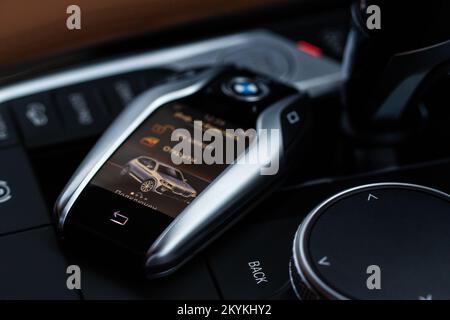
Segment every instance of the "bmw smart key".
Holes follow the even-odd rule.
[[[310,118],[307,96],[286,85],[249,71],[229,66],[222,66],[185,72],[149,90],[132,102],[110,127],[86,158],[60,195],[55,207],[59,230],[63,238],[68,242],[98,249],[94,256],[125,254],[144,268],[148,277],[164,276],[185,262],[221,233],[247,209],[280,178],[290,159],[297,163],[303,154]]]

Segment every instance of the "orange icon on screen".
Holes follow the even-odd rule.
[[[160,139],[155,137],[145,137],[140,140],[140,144],[150,147],[153,147],[159,143]]]
[[[173,125],[164,125],[157,123],[158,124],[154,124],[151,128],[151,131],[156,134],[163,134],[168,130],[172,131],[176,129],[175,128]]]

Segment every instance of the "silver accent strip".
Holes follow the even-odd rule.
[[[246,42],[246,38],[234,37],[220,39],[189,45],[172,49],[160,50],[153,52],[136,55],[130,57],[99,63],[95,65],[91,65],[64,72],[60,72],[55,74],[23,82],[17,85],[8,86],[0,90],[0,102],[11,100],[20,97],[84,82],[135,71],[139,71],[147,68],[158,67],[172,67],[172,63],[176,69],[178,61],[191,58],[204,53],[222,48],[227,41],[230,46],[240,45]]]
[[[224,58],[228,54],[251,48],[257,48],[261,50],[273,48],[285,54],[292,63],[291,70],[286,74],[280,75],[279,80],[306,91],[313,97],[337,88],[341,83],[339,64],[327,58],[315,58],[295,49],[295,44],[273,33],[263,30],[256,30],[212,39],[190,44],[138,54],[127,57],[75,68],[71,70],[59,72],[0,88],[0,103],[26,96],[75,84],[155,67],[165,67],[180,70],[201,66],[222,64]],[[242,66],[252,69],[243,63]]]
[[[294,237],[293,252],[293,259],[295,266],[297,272],[302,275],[306,285],[315,293],[324,298],[330,300],[350,300],[350,298],[336,291],[323,281],[316,273],[308,260],[306,252],[307,248],[307,242],[306,235],[311,227],[311,223],[315,220],[317,215],[321,214],[322,208],[328,205],[337,199],[347,195],[353,193],[368,189],[383,187],[401,187],[411,189],[418,189],[430,193],[434,193],[449,199],[450,201],[450,195],[441,191],[432,188],[414,184],[390,182],[385,182],[383,183],[377,183],[359,186],[341,192],[331,197],[320,204],[314,209],[308,215],[301,224]],[[294,283],[291,284],[295,287]]]

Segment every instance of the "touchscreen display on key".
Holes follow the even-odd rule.
[[[237,147],[241,139],[247,139],[246,143],[250,142],[251,137],[235,126],[224,120],[192,108],[185,103],[175,102],[162,107],[144,122],[118,149],[103,166],[90,183],[105,189],[129,200],[163,213],[174,218],[209,185],[227,166],[227,147],[233,146],[232,151],[237,154],[244,151]],[[209,164],[208,157],[214,160],[213,164]]]

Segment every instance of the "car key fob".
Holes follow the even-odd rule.
[[[88,155],[62,192],[55,206],[58,228],[63,238],[73,244],[101,250],[96,256],[125,254],[130,261],[144,267],[147,277],[163,276],[175,270],[219,235],[247,209],[269,191],[282,176],[290,160],[296,163],[306,151],[306,139],[311,119],[307,96],[286,85],[259,74],[229,66],[220,66],[186,72],[145,92],[129,105],[108,129]]]

